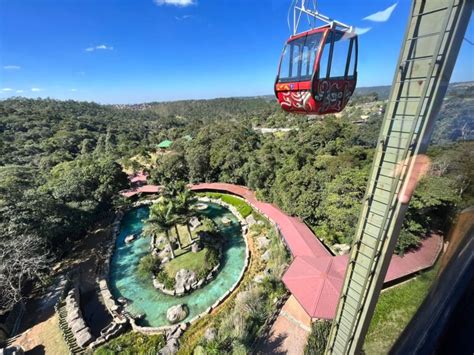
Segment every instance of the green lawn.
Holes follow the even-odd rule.
[[[205,195],[211,198],[216,199],[220,199],[224,202],[235,207],[240,214],[241,214],[243,218],[245,218],[251,214],[252,214],[252,209],[250,205],[249,205],[241,199],[237,197],[227,194],[215,193],[209,192],[211,193],[205,193]]]
[[[202,250],[197,253],[189,252],[185,253],[165,264],[165,269],[170,277],[174,278],[176,274],[179,270],[184,269],[191,270],[196,272],[200,269],[205,265],[207,248],[203,248]]]
[[[432,269],[423,273],[414,279],[408,282],[395,287],[382,293],[377,304],[373,318],[365,341],[364,348],[366,354],[386,354],[411,319],[426,296],[435,278],[439,268],[436,266]]]
[[[180,241],[183,248],[186,248],[190,243],[189,233],[187,227],[184,225],[178,225],[178,232]],[[176,231],[174,227],[170,229],[170,233],[172,240],[176,235]],[[190,233],[192,234],[194,239],[196,239],[195,231]]]

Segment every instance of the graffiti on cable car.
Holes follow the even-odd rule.
[[[349,80],[320,80],[317,84],[317,89],[315,94],[315,98],[316,102],[320,103],[319,113],[325,113],[340,112],[346,105],[352,95],[354,91],[354,82]]]
[[[283,92],[281,95],[281,101],[280,103],[283,109],[286,109],[291,111],[296,110],[300,110],[304,111],[309,112],[313,111],[315,109],[314,100],[312,99],[310,91],[298,91],[294,92],[290,91],[288,92]]]

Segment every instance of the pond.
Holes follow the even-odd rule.
[[[152,279],[144,280],[138,277],[137,270],[141,258],[149,253],[150,239],[142,235],[135,241],[129,244],[124,243],[126,236],[135,233],[141,233],[144,220],[148,217],[149,211],[148,207],[142,207],[131,210],[123,218],[119,235],[116,241],[116,247],[111,261],[109,279],[110,288],[115,298],[124,297],[131,301],[126,310],[133,314],[144,314],[145,318],[138,323],[142,326],[158,327],[169,325],[165,314],[171,306],[186,303],[190,312],[185,321],[190,319],[203,312],[214,303],[237,282],[245,263],[245,253],[246,247],[239,221],[228,209],[213,203],[208,203],[208,208],[198,212],[213,220],[219,227],[221,238],[224,238],[221,268],[215,279],[206,285],[188,295],[181,297],[174,297],[165,295],[153,287]],[[226,217],[231,220],[230,224],[223,225],[222,220]]]

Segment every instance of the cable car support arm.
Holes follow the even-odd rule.
[[[404,198],[404,190],[416,173],[418,160],[427,150],[436,118],[441,107],[458,54],[469,22],[473,7],[473,0],[413,0],[411,11],[380,134],[371,173],[356,232],[336,314],[326,348],[326,354],[357,354],[361,353],[363,343],[392,257],[408,206],[408,201]]]
[[[304,14],[314,19],[322,22],[325,24],[335,28],[338,27],[342,30],[346,31],[351,32],[353,31],[353,27],[336,20],[330,18],[324,15],[317,11],[315,4],[314,9],[308,8],[306,5],[307,0],[301,0],[301,5],[295,5],[293,11],[293,35],[297,35],[302,15]]]

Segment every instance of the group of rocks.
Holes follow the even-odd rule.
[[[179,339],[183,333],[187,328],[187,324],[179,324],[181,325],[177,325],[169,330],[165,333],[166,341],[166,345],[160,350],[158,354],[161,355],[173,355],[177,353],[179,349]]]
[[[271,258],[272,256],[272,252],[270,249],[271,244],[271,240],[265,235],[261,235],[263,236],[258,237],[256,241],[256,244],[258,248],[261,252],[261,256],[260,257],[264,262],[268,262]],[[264,279],[271,275],[271,271],[268,267],[263,271],[264,272],[259,274],[254,277],[254,281],[257,283],[262,283]]]
[[[79,304],[79,292],[76,288],[72,288],[68,293],[65,299],[66,309],[67,314],[66,318],[69,328],[70,328],[78,346],[82,348],[86,346],[91,343],[94,339],[91,333],[90,329],[86,324],[82,316]]]

